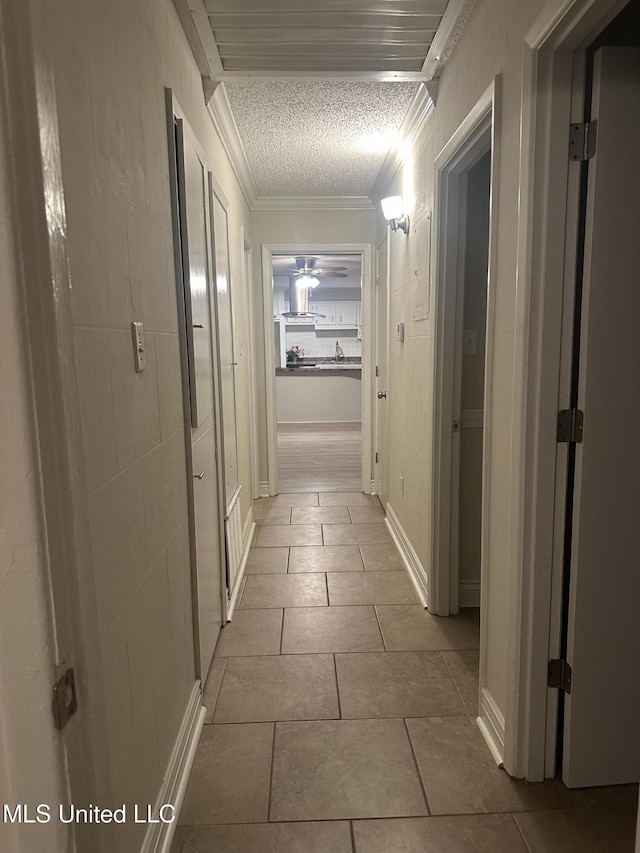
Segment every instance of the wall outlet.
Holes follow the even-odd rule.
[[[400,490],[401,496],[404,496],[405,488],[405,481],[404,476],[401,475],[399,479],[400,479]]]

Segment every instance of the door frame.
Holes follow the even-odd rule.
[[[457,533],[459,442],[454,440],[453,421],[459,416],[460,356],[462,343],[461,312],[464,288],[464,261],[465,175],[487,152],[491,151],[490,219],[487,294],[483,436],[481,562],[481,624],[485,624],[489,525],[489,494],[492,384],[486,379],[492,377],[495,321],[494,291],[495,287],[498,223],[497,211],[499,156],[498,146],[500,97],[500,79],[496,77],[435,159],[434,262],[436,276],[433,343],[433,378],[434,400],[432,440],[433,477],[432,484],[432,542],[430,566],[427,574],[429,611],[438,615],[446,616],[459,611],[459,571],[455,538]],[[481,681],[487,649],[481,638]]]
[[[509,774],[536,782],[555,774],[558,692],[547,687],[547,661],[559,654],[561,614],[561,554],[564,525],[564,502],[559,500],[558,485],[566,472],[566,451],[556,441],[557,410],[567,405],[567,309],[572,303],[578,219],[579,179],[568,158],[568,128],[572,121],[583,121],[576,94],[576,81],[583,72],[585,48],[626,4],[626,0],[565,0],[547,3],[525,36],[523,49],[516,286],[511,491],[512,519],[509,542],[513,575],[509,591],[507,693],[504,765]]]
[[[189,127],[198,149],[198,155],[204,167],[205,219],[210,295],[210,315],[213,330],[216,322],[215,296],[211,291],[214,285],[214,271],[211,241],[213,234],[209,200],[210,186],[207,159],[191,127],[172,90],[166,86],[165,92],[172,220],[172,233],[179,344],[180,351],[186,479],[192,606],[192,620],[196,677],[204,684],[207,674],[201,672],[200,659],[197,561],[196,552],[195,505],[192,439],[191,404],[187,334],[187,322],[184,289],[185,285],[180,227],[174,215],[180,206],[177,194],[178,178],[176,168],[177,154],[173,130],[175,119],[179,119]],[[224,492],[222,486],[224,473],[221,446],[221,420],[218,355],[216,343],[212,339],[214,421],[213,428],[218,451],[215,463],[218,510],[218,524],[222,626],[227,622],[229,604],[226,582],[226,559],[223,509],[225,505]]]
[[[248,330],[248,340],[246,346],[246,357],[248,366],[249,392],[250,441],[251,447],[251,495],[252,499],[260,498],[259,483],[259,456],[258,451],[259,443],[256,414],[257,408],[257,394],[255,356],[255,296],[253,292],[253,246],[246,232],[245,225],[240,226],[240,243],[242,247],[242,277],[244,288],[245,325]]]
[[[264,336],[266,422],[267,430],[268,495],[278,494],[276,385],[275,380],[275,348],[273,330],[273,305],[272,258],[274,254],[304,255],[309,254],[360,254],[362,259],[362,292],[361,296],[362,336],[362,473],[361,491],[371,494],[373,465],[372,434],[372,382],[375,332],[373,328],[373,246],[368,243],[270,243],[261,245]]]
[[[377,242],[375,248],[376,269],[375,274],[375,301],[374,312],[375,326],[374,357],[377,367],[384,362],[386,380],[388,392],[389,377],[388,373],[390,340],[389,327],[390,305],[390,292],[391,254],[390,250],[392,230],[387,223],[384,239]],[[379,429],[380,410],[376,402],[376,395],[379,389],[378,376],[374,370],[373,382],[375,386],[372,395],[372,426],[373,460],[372,493],[381,496],[380,484],[382,480],[385,484],[385,492],[383,498],[388,497],[388,415],[385,416],[384,429],[380,436]],[[386,243],[386,260],[385,269],[382,273],[385,277],[384,299],[385,303],[386,329],[381,335],[379,320],[382,299],[380,293],[380,287],[381,271],[378,267],[379,252],[381,247]],[[375,452],[380,452],[382,456],[382,462],[375,463]],[[384,500],[383,507],[386,511],[388,501]],[[381,467],[385,472],[384,477],[380,474]],[[381,438],[380,444],[377,438]]]

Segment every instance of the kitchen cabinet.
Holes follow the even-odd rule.
[[[350,302],[316,302],[310,303],[310,311],[323,316],[316,317],[315,327],[318,329],[336,329],[347,328],[351,329],[356,328],[359,324],[360,302],[348,301]]]

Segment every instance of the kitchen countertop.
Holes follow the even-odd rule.
[[[356,361],[347,359],[336,362],[330,359],[324,360],[320,358],[316,359],[310,358],[309,360],[310,364],[305,364],[304,361],[295,363],[295,366],[288,366],[284,368],[276,368],[276,376],[309,375],[322,375],[326,376],[338,373],[356,378],[361,378],[362,368],[361,361]]]

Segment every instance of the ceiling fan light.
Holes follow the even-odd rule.
[[[314,288],[321,283],[317,277],[306,274],[298,277],[296,281],[296,287],[301,289]]]

